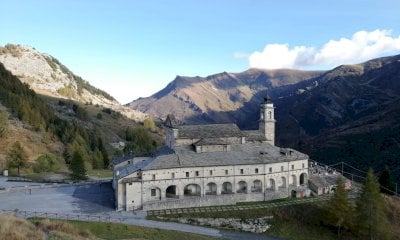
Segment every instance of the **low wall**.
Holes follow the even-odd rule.
[[[143,208],[145,210],[171,209],[177,208],[198,207],[220,205],[233,205],[239,202],[246,202],[259,201],[270,200],[274,199],[285,198],[289,196],[287,190],[283,190],[281,191],[267,191],[264,193],[247,193],[249,194],[241,193],[232,194],[216,195],[208,195],[200,197],[188,197],[177,199],[170,199],[161,201],[157,201],[144,203]]]

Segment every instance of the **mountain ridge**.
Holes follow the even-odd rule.
[[[43,95],[60,98],[73,100],[85,104],[89,104],[98,105],[112,109],[121,113],[129,118],[139,121],[143,121],[146,115],[140,112],[124,107],[110,95],[106,92],[93,86],[88,82],[75,74],[54,57],[49,54],[39,52],[35,48],[24,45],[8,44],[3,47],[0,46],[0,62],[23,82],[27,84],[36,92]]]

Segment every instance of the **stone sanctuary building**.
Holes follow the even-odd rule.
[[[289,197],[293,192],[305,190],[308,179],[308,155],[299,152],[292,149],[282,148],[275,146],[275,124],[273,104],[267,96],[261,106],[259,125],[259,130],[246,131],[240,130],[236,124],[178,125],[174,122],[174,116],[168,116],[165,122],[166,134],[166,145],[160,148],[150,156],[140,156],[113,160],[114,168],[113,185],[115,192],[115,202],[117,210],[152,209],[160,209],[233,204],[237,202],[258,201]]]

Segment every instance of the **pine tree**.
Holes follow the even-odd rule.
[[[359,197],[357,201],[357,205],[356,209],[357,215],[358,230],[360,234],[369,236],[370,239],[387,239],[389,232],[387,228],[389,225],[388,220],[386,214],[386,203],[381,195],[378,181],[371,168],[370,168],[367,174],[367,176]]]
[[[104,147],[103,143],[102,138],[99,137],[98,140],[98,147],[102,154],[103,158],[103,165],[105,169],[108,168],[109,164],[109,157],[107,152],[105,148]]]
[[[82,155],[79,151],[74,151],[72,156],[71,163],[69,167],[72,173],[71,174],[72,179],[79,180],[85,179],[86,177],[86,170],[84,161]]]
[[[337,181],[337,186],[333,196],[330,201],[329,204],[328,211],[329,209],[329,219],[332,224],[337,227],[338,235],[339,237],[341,234],[342,227],[343,227],[350,223],[350,217],[351,219],[353,209],[349,201],[348,202],[347,194],[345,189],[345,185],[344,181],[342,177],[339,177]]]
[[[11,149],[8,154],[7,158],[7,162],[9,167],[16,167],[18,171],[18,177],[20,174],[20,168],[25,167],[27,163],[27,154],[18,140],[12,145]]]
[[[0,111],[0,138],[5,137],[7,135],[8,129],[8,113],[5,111]]]
[[[381,192],[384,193],[388,194],[393,195],[395,190],[393,178],[391,174],[391,172],[387,165],[384,170],[381,174],[379,178],[379,182],[381,186]]]

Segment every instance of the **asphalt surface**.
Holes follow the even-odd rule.
[[[0,210],[12,211],[18,213],[19,216],[26,216],[33,213],[39,213],[43,216],[53,217],[62,215],[81,216],[81,219],[85,220],[83,216],[96,215],[99,221],[107,221],[106,218],[119,219],[119,222],[131,225],[187,232],[236,240],[242,239],[269,240],[277,239],[258,234],[235,232],[225,231],[209,228],[169,222],[162,222],[146,220],[147,213],[145,211],[127,212],[116,212],[114,206],[114,193],[110,183],[105,183],[74,185],[49,185],[33,183],[19,182],[7,182],[4,177],[0,177],[0,189],[4,188],[7,190],[0,190]],[[97,221],[95,217],[92,221]]]

